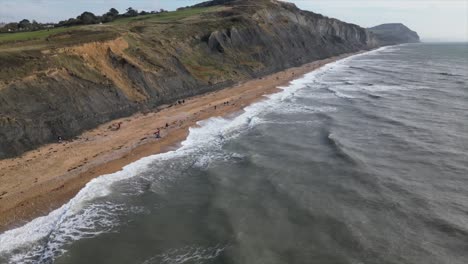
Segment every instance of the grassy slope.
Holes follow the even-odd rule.
[[[48,36],[66,31],[68,29],[63,27],[61,28],[55,28],[47,30],[42,30],[30,32],[10,33],[1,33],[0,36],[0,43],[19,41],[35,40],[39,39],[41,40],[45,40]]]
[[[125,18],[121,18],[109,24],[117,24],[119,25],[137,21],[143,21],[148,20],[146,21],[165,22],[172,22],[194,16],[215,11],[220,10],[220,7],[211,7],[207,8],[194,8],[186,9],[178,11],[161,13],[159,14],[152,14],[141,16]]]

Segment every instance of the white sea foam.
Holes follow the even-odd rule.
[[[333,99],[337,97],[335,94],[331,93],[311,93],[307,94],[301,94],[300,98],[313,99]]]
[[[99,234],[109,232],[116,226],[116,218],[118,214],[127,213],[136,210],[136,208],[127,208],[123,205],[108,203],[93,204],[85,207],[77,213],[69,216],[46,235],[40,239],[44,240],[42,244],[38,244],[12,255],[10,258],[11,263],[28,263],[47,262],[55,257],[64,253],[62,246],[84,238],[94,237]]]
[[[126,166],[120,171],[115,173],[101,176],[91,181],[73,198],[66,204],[45,216],[37,218],[23,226],[6,232],[0,235],[0,256],[10,255],[10,263],[31,263],[30,259],[39,255],[43,258],[54,257],[64,252],[61,248],[64,244],[83,238],[91,237],[103,232],[108,232],[115,226],[113,212],[119,211],[119,206],[111,204],[89,205],[93,200],[110,195],[113,183],[131,178],[142,173],[155,161],[162,161],[184,156],[208,148],[220,148],[225,140],[237,136],[252,126],[252,120],[266,112],[278,109],[278,105],[294,96],[297,91],[305,87],[307,83],[311,83],[316,78],[320,78],[328,71],[339,66],[354,57],[365,56],[362,54],[358,54],[324,66],[320,69],[307,74],[303,78],[292,81],[288,87],[281,87],[282,91],[278,93],[266,96],[268,99],[251,105],[245,108],[243,113],[232,119],[216,117],[199,122],[197,127],[190,128],[189,135],[178,150],[168,152],[143,158],[136,162]],[[294,109],[293,104],[280,107],[285,111],[333,111],[336,109]],[[210,156],[203,156],[195,165],[204,166],[210,162]],[[16,254],[17,250],[28,248],[27,253]],[[364,54],[370,54],[386,49],[382,48]],[[16,255],[11,254],[14,250]]]
[[[352,99],[356,97],[348,94],[342,93],[342,92],[330,89],[331,90],[333,91],[336,96],[341,98],[348,99]]]
[[[196,247],[194,246],[181,248],[177,249],[173,249],[144,261],[142,264],[170,263],[171,264],[196,263],[203,263],[206,261],[217,258],[225,249],[223,246],[218,245],[213,247]]]

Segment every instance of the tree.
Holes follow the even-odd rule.
[[[27,29],[29,29],[31,26],[31,24],[29,20],[25,19],[21,20],[18,24],[18,28],[22,30]]]
[[[114,20],[118,17],[119,13],[115,8],[111,8],[107,13],[102,16],[102,22],[105,23],[110,22]]]
[[[93,13],[89,12],[85,12],[76,18],[82,23],[80,24],[86,24],[84,25],[91,24],[95,24],[100,22],[99,20]]]
[[[119,11],[114,8],[111,8],[107,14],[111,16],[115,17],[119,15]]]
[[[71,18],[70,19],[62,21],[60,21],[58,25],[61,26],[70,26],[77,25],[81,24],[81,21],[79,19]]]
[[[112,22],[114,19],[114,17],[112,16],[107,13],[103,15],[102,18],[102,22],[105,23]]]
[[[127,12],[126,12],[125,16],[131,17],[138,16],[138,11],[132,8],[132,7],[128,7],[130,8],[127,8]]]
[[[18,23],[9,23],[5,25],[1,29],[2,32],[16,32],[18,29]]]
[[[42,25],[40,24],[35,20],[33,20],[31,24],[31,30],[38,30],[42,28]]]

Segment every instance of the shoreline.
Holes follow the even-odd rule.
[[[356,52],[313,62],[256,79],[248,80],[231,87],[185,99],[185,103],[160,107],[152,112],[135,114],[129,117],[114,120],[82,134],[77,139],[65,142],[45,145],[15,158],[0,160],[0,229],[0,233],[23,225],[35,218],[48,214],[69,201],[91,180],[100,176],[120,171],[123,167],[145,157],[177,149],[181,142],[186,139],[190,127],[196,126],[198,121],[217,116],[226,116],[241,112],[246,106],[263,99],[264,95],[275,93],[279,90],[278,86],[285,85],[292,81],[329,63],[360,53]],[[109,126],[122,121],[122,127],[116,131],[109,130]],[[162,139],[156,139],[152,133],[161,127]]]

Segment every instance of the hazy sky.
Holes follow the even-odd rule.
[[[468,0],[289,0],[303,9],[310,10],[324,15],[360,25],[364,27],[369,27],[383,23],[396,22],[402,22],[419,33],[423,40],[447,40],[468,41]],[[62,0],[0,0],[0,22],[18,21],[23,18],[35,19],[41,22],[55,22],[71,17],[75,17],[84,11],[89,11],[99,14],[105,13],[111,6],[122,12],[129,6],[139,10],[157,10],[161,8],[173,10],[178,7],[190,5],[203,1],[191,0]]]

